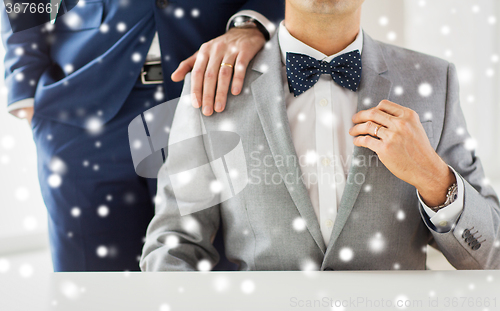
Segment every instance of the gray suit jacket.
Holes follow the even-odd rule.
[[[239,264],[240,270],[299,270],[307,267],[322,270],[389,270],[399,265],[400,269],[425,269],[427,244],[431,244],[440,250],[454,267],[461,269],[500,269],[500,210],[497,196],[491,187],[482,183],[485,177],[479,159],[463,145],[468,133],[460,135],[456,129],[466,127],[459,101],[459,88],[455,67],[446,61],[375,41],[365,34],[362,58],[363,68],[359,94],[358,110],[367,109],[386,99],[413,109],[424,119],[424,115],[433,117],[422,122],[432,146],[443,159],[461,175],[465,185],[464,209],[455,228],[448,232],[437,232],[419,203],[415,188],[397,178],[379,161],[373,151],[355,146],[353,161],[334,225],[329,245],[325,245],[307,190],[300,178],[301,172],[290,133],[283,93],[282,65],[277,35],[249,66],[243,92],[240,96],[229,96],[226,111],[206,118],[187,103],[177,107],[170,138],[176,143],[186,137],[207,134],[189,142],[189,151],[171,151],[166,164],[160,169],[156,214],[149,226],[140,264],[143,271],[196,270],[200,261],[216,264],[218,255],[211,242],[217,230],[223,230],[227,258]],[[194,177],[185,181],[185,187],[174,191],[169,176],[178,172],[181,167],[193,167],[214,161],[219,155],[215,156],[209,134],[227,129],[240,135],[247,166],[248,184],[231,198],[216,198],[221,192],[211,191],[200,181],[216,174],[213,163],[199,170]],[[179,205],[189,206],[203,201],[207,208],[181,217]],[[425,98],[418,93],[418,86],[425,82],[432,86],[432,94]],[[380,247],[374,250],[370,245],[374,238],[379,238]],[[398,86],[403,87],[405,93],[397,95],[393,90]],[[463,234],[467,228],[474,234],[472,239]],[[296,218],[305,222],[304,230],[297,225]],[[191,85],[187,82],[184,87],[184,95],[188,94]],[[193,160],[195,155],[202,154],[205,160]],[[406,215],[402,221],[397,215],[401,211]],[[371,185],[371,191],[364,191],[364,185]]]

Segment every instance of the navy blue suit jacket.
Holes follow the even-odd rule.
[[[160,9],[155,0],[87,0],[84,5],[77,5],[69,12],[57,19],[53,27],[43,25],[13,33],[3,6],[2,8],[2,35],[6,49],[5,63],[9,105],[22,99],[35,98],[35,113],[40,117],[82,127],[90,117],[98,115],[105,122],[111,119],[119,110],[136,82],[145,57],[151,44],[155,31],[158,31],[163,57],[164,87],[165,101],[179,96],[183,83],[175,83],[168,79],[180,62],[197,51],[201,44],[224,33],[227,21],[232,15],[241,10],[253,10],[262,14],[272,21],[277,22],[282,19],[284,8],[283,0],[169,0],[167,8]],[[142,57],[142,61],[134,62],[131,56],[138,52]],[[69,65],[73,68],[71,74],[62,70]],[[196,18],[190,13],[196,8],[200,13]],[[180,17],[174,13],[180,8],[185,13]]]

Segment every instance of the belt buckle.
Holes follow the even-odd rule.
[[[141,68],[140,78],[143,85],[144,83],[145,85],[152,84],[161,84],[163,83],[163,79],[161,80],[146,80],[146,78],[147,72],[143,69],[147,66],[157,65],[161,65],[161,60],[155,60],[153,61],[146,61],[142,67]]]

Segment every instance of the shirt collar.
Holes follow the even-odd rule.
[[[279,31],[278,36],[279,42],[282,58],[283,63],[286,63],[286,53],[289,52],[303,54],[307,55],[321,61],[321,60],[329,62],[339,55],[347,53],[352,51],[359,50],[360,54],[362,53],[363,43],[363,32],[361,28],[356,38],[351,44],[344,49],[338,53],[334,55],[328,56],[298,40],[289,33],[284,24],[284,21],[282,21],[279,26]]]

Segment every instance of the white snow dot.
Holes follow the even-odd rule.
[[[164,93],[162,91],[158,91],[154,93],[154,96],[155,100],[160,101],[162,101],[164,98]]]
[[[494,247],[499,248],[500,246],[500,240],[496,240],[494,243]]]
[[[14,51],[15,55],[20,56],[24,54],[24,49],[21,47],[17,47]]]
[[[473,95],[469,95],[467,98],[467,101],[470,103],[474,103],[475,101],[475,97]]]
[[[195,18],[199,17],[200,13],[200,12],[199,10],[195,8],[195,10],[194,8],[191,12],[191,16]]]
[[[86,122],[85,127],[89,133],[96,135],[102,132],[104,125],[104,123],[100,118],[96,117],[90,117]]]
[[[118,23],[116,27],[117,31],[122,32],[126,31],[127,27],[125,23],[123,22],[119,22],[121,23]]]
[[[371,98],[366,98],[363,100],[363,104],[366,106],[369,106],[372,102]]]
[[[197,267],[198,270],[204,272],[210,271],[212,267],[211,268],[211,264],[209,260],[203,259],[198,262]]]
[[[393,267],[395,270],[399,270],[400,268],[400,264],[398,263],[394,263]]]
[[[491,61],[494,63],[498,63],[500,59],[499,55],[495,54],[491,56]]]
[[[60,174],[64,174],[66,172],[67,168],[67,167],[64,161],[58,157],[56,157],[54,156],[51,160],[49,164],[49,169],[54,173]]]
[[[447,25],[445,25],[441,27],[441,32],[443,35],[447,35],[451,32],[451,28]]]
[[[99,206],[97,210],[97,214],[101,217],[105,217],[109,215],[109,209],[106,205],[102,205],[100,206]]]
[[[251,280],[246,280],[242,282],[241,286],[241,290],[246,294],[251,294],[255,289],[255,285],[253,281]]]
[[[475,13],[481,12],[480,11],[480,7],[478,5],[474,5],[472,8],[472,12]]]
[[[147,122],[151,122],[154,118],[154,117],[153,113],[149,112],[145,112],[147,113],[144,113],[144,117]]]
[[[493,77],[495,74],[495,70],[492,68],[488,68],[486,71],[486,76],[489,77]]]
[[[473,138],[470,137],[465,140],[464,145],[465,148],[470,151],[475,150],[477,147],[477,141]]]
[[[70,29],[75,30],[79,29],[83,23],[83,21],[81,17],[77,14],[72,12],[68,12],[63,18],[64,23],[65,23]]]
[[[134,53],[133,53],[131,57],[132,61],[137,63],[141,61],[142,59],[142,57],[140,53],[136,52]]]
[[[364,186],[363,190],[366,192],[370,192],[372,189],[372,185],[368,184]]]
[[[170,235],[166,237],[165,241],[165,245],[169,248],[176,248],[179,244],[179,240],[178,236],[174,235]]]
[[[171,309],[169,305],[165,303],[161,305],[160,304],[159,311],[170,311]]]
[[[225,276],[219,275],[221,276],[217,276],[214,280],[214,287],[216,291],[221,292],[225,291],[230,288],[229,287],[230,283],[229,279]]]
[[[402,295],[395,297],[394,305],[395,305],[397,309],[406,309],[409,303],[411,303],[407,297],[403,295]]]
[[[59,188],[62,183],[62,179],[60,175],[58,174],[51,174],[48,178],[47,182],[51,188]]]
[[[424,7],[426,5],[426,1],[424,0],[419,0],[418,4],[420,7]]]
[[[370,249],[374,252],[380,252],[384,249],[385,245],[385,242],[381,234],[381,233],[378,232],[369,242]]]
[[[71,210],[71,215],[74,217],[79,217],[81,214],[81,209],[78,207],[73,207]]]
[[[215,180],[210,183],[210,189],[212,193],[216,194],[221,192],[224,188],[223,184],[220,181],[216,180]]]
[[[488,283],[489,282],[493,282],[494,279],[492,275],[488,275],[486,279]]]
[[[16,199],[22,202],[27,200],[28,199],[30,195],[28,189],[27,189],[24,187],[20,187],[16,189],[15,194]]]
[[[423,116],[423,120],[425,121],[432,120],[433,114],[432,116],[432,112],[425,112]]]
[[[456,129],[456,134],[461,136],[465,134],[465,129],[462,127],[460,127]]]
[[[32,265],[28,264],[22,264],[19,269],[19,274],[20,272],[21,277],[26,278],[28,278],[32,276],[34,272],[34,269]]]
[[[22,73],[17,73],[15,76],[15,80],[19,82],[23,81],[24,79],[24,74]]]
[[[97,256],[102,257],[100,258],[105,257],[108,255],[108,248],[105,246],[102,245],[97,247],[96,252]]]
[[[404,220],[406,215],[405,214],[403,210],[399,210],[396,215],[396,218],[400,221]]]
[[[303,113],[299,113],[297,117],[298,121],[305,121],[306,117],[307,116]]]
[[[497,21],[496,17],[492,15],[493,16],[488,17],[488,23],[491,25],[495,25]]]
[[[182,18],[184,16],[184,12],[181,8],[177,8],[176,10],[175,8],[174,14],[176,18]]]
[[[69,74],[73,72],[74,70],[74,68],[72,64],[66,64],[63,69],[67,75],[68,74]]]
[[[106,199],[108,202],[113,200],[113,196],[110,194],[109,193],[106,197]]]
[[[107,33],[109,30],[109,26],[106,24],[102,24],[99,28],[100,32],[103,33]]]
[[[392,31],[388,33],[387,36],[387,40],[391,41],[395,41],[397,39],[397,35],[396,32]]]
[[[388,25],[389,21],[389,19],[385,16],[381,16],[379,19],[379,24],[382,26],[384,26]]]
[[[10,157],[7,155],[2,155],[0,158],[0,162],[5,165],[9,163],[10,161]]]
[[[398,86],[396,87],[395,87],[394,91],[395,95],[399,96],[403,94],[404,92],[404,90],[402,86]]]
[[[354,255],[352,249],[348,247],[344,247],[340,250],[339,254],[339,258],[343,261],[346,262],[351,261]]]
[[[468,287],[469,289],[470,290],[474,290],[475,288],[475,284],[471,283],[471,285],[470,283]]]
[[[297,217],[293,222],[293,226],[294,230],[299,231],[299,232],[305,230],[306,226],[306,224],[305,220],[301,217]]]
[[[453,52],[449,49],[446,49],[444,53],[445,57],[449,58],[453,56]]]
[[[95,143],[95,147],[98,148],[100,148],[102,144],[101,143],[100,141],[96,141]]]
[[[26,230],[31,231],[37,228],[38,224],[37,219],[33,216],[27,216],[23,221],[23,225]]]
[[[432,87],[429,83],[422,83],[419,87],[418,92],[419,90],[419,94],[423,97],[429,97],[432,93],[433,90]]]
[[[69,299],[76,299],[80,297],[81,292],[78,286],[74,283],[70,281],[65,281],[60,285],[60,289],[63,295],[67,297]]]
[[[134,149],[140,149],[142,145],[141,141],[137,139],[138,140],[134,140],[133,144],[132,144]]]
[[[0,258],[0,273],[6,273],[10,268],[10,263],[7,259],[3,258]]]

